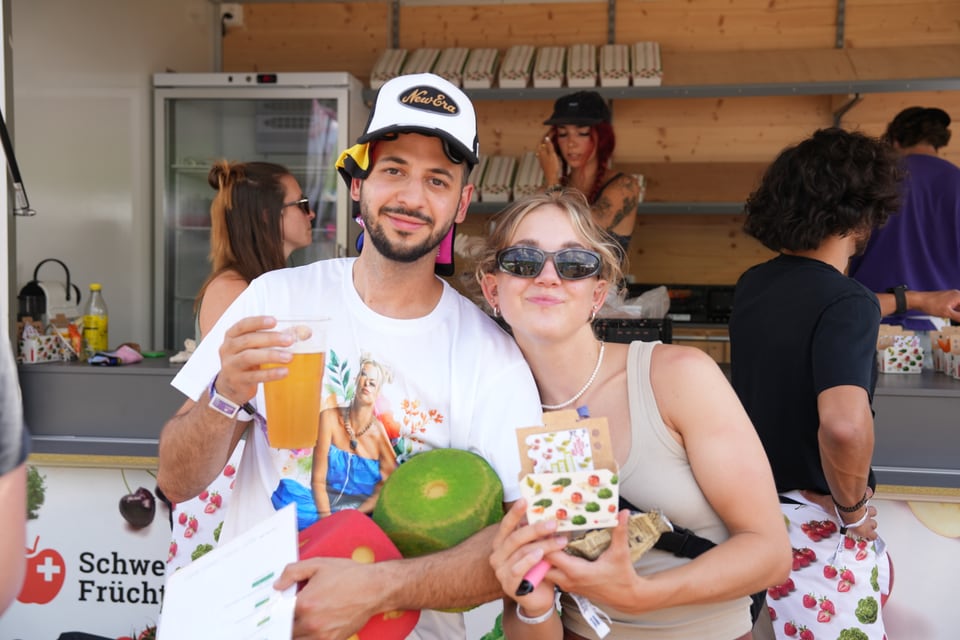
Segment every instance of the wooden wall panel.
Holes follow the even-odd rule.
[[[616,42],[659,41],[664,52],[665,85],[694,81],[699,84],[734,82],[740,80],[793,82],[914,75],[931,77],[957,75],[960,59],[944,59],[944,52],[931,50],[929,62],[903,70],[896,47],[958,44],[960,40],[960,0],[845,0],[844,51],[835,50],[837,0],[616,0]],[[851,95],[705,99],[615,100],[613,106],[617,143],[616,168],[647,176],[647,201],[740,202],[756,185],[764,168],[781,149],[832,123],[834,111],[851,99]],[[228,71],[348,71],[366,83],[377,58],[391,43],[389,2],[349,2],[268,2],[244,4],[244,26],[229,30],[223,41],[223,68]],[[398,23],[400,48],[466,46],[505,49],[514,44],[553,45],[607,42],[607,2],[499,3],[406,3],[402,0]],[[637,282],[732,284],[743,270],[773,255],[741,231],[742,217],[734,215],[642,215],[630,250],[630,272]],[[476,101],[482,153],[518,155],[535,147],[545,129],[541,123],[552,110],[552,100]],[[960,92],[866,94],[842,119],[843,126],[879,136],[897,111],[911,105],[940,106],[960,120]],[[472,213],[459,231],[481,236],[490,216]],[[960,139],[940,155],[960,165]],[[710,52],[745,52],[718,63]],[[792,56],[791,49],[808,51],[804,57]]]
[[[622,0],[616,4],[616,42],[630,42],[652,40],[660,42],[663,49],[671,51],[709,51],[830,48],[835,44],[836,0],[697,0],[690,2],[678,2],[674,0]]]
[[[894,43],[898,46],[953,44],[960,42],[960,0],[846,0],[846,23],[844,33],[845,47],[887,47]]]
[[[431,6],[401,6],[399,40],[401,47],[491,47],[503,50],[515,44],[529,44],[538,46],[565,45],[577,43],[603,44],[607,42],[607,6],[606,2],[574,3],[531,3]]]
[[[640,216],[629,250],[629,270],[636,282],[675,284],[684,283],[733,284],[742,272],[749,267],[770,258],[773,254],[742,232],[742,216],[658,216]]]
[[[389,42],[388,4],[382,2],[348,2],[344,3],[258,3],[244,4],[244,26],[229,29],[223,39],[223,71],[305,72],[314,71],[348,71],[365,82],[379,55]]]

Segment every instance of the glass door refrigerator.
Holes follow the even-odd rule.
[[[206,181],[210,167],[215,160],[275,162],[287,166],[300,183],[316,214],[312,245],[291,255],[291,266],[346,254],[360,229],[351,221],[349,193],[333,166],[338,154],[356,140],[368,117],[360,82],[346,72],[320,73],[165,73],[153,75],[155,168],[154,201],[154,347],[176,351],[182,349],[186,338],[194,338],[194,298],[209,272],[210,206],[215,193]]]

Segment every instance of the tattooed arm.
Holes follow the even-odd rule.
[[[638,180],[632,175],[622,174],[605,187],[591,208],[596,222],[609,232],[624,236],[629,236],[633,233],[640,193],[640,186]]]

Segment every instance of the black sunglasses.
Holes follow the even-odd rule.
[[[501,250],[497,255],[497,263],[501,271],[518,277],[533,278],[540,274],[547,259],[552,259],[556,271],[560,278],[567,280],[579,280],[597,275],[601,271],[602,262],[599,254],[593,251],[577,248],[568,248],[553,252],[547,252],[535,247],[525,246],[514,246]]]
[[[310,211],[309,199],[307,197],[303,197],[295,201],[283,204],[282,209],[292,206],[298,206],[301,211],[305,215],[309,215]]]

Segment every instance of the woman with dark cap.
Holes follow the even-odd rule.
[[[899,214],[892,216],[884,226],[874,231],[862,255],[851,260],[849,274],[879,295],[884,316],[893,315],[883,321],[922,331],[938,328],[948,319],[960,316],[960,225],[960,168],[938,156],[939,150],[947,145],[951,136],[949,115],[941,109],[915,106],[902,110],[889,124],[883,137],[902,155],[901,162],[906,171]]]
[[[617,240],[622,250],[621,261],[625,257],[635,224],[640,193],[639,182],[633,175],[611,171],[610,160],[615,147],[615,138],[611,122],[611,110],[601,95],[593,91],[579,91],[560,97],[555,103],[554,112],[544,123],[551,127],[538,145],[537,156],[544,173],[544,189],[557,185],[577,189],[587,197],[595,221]]]

